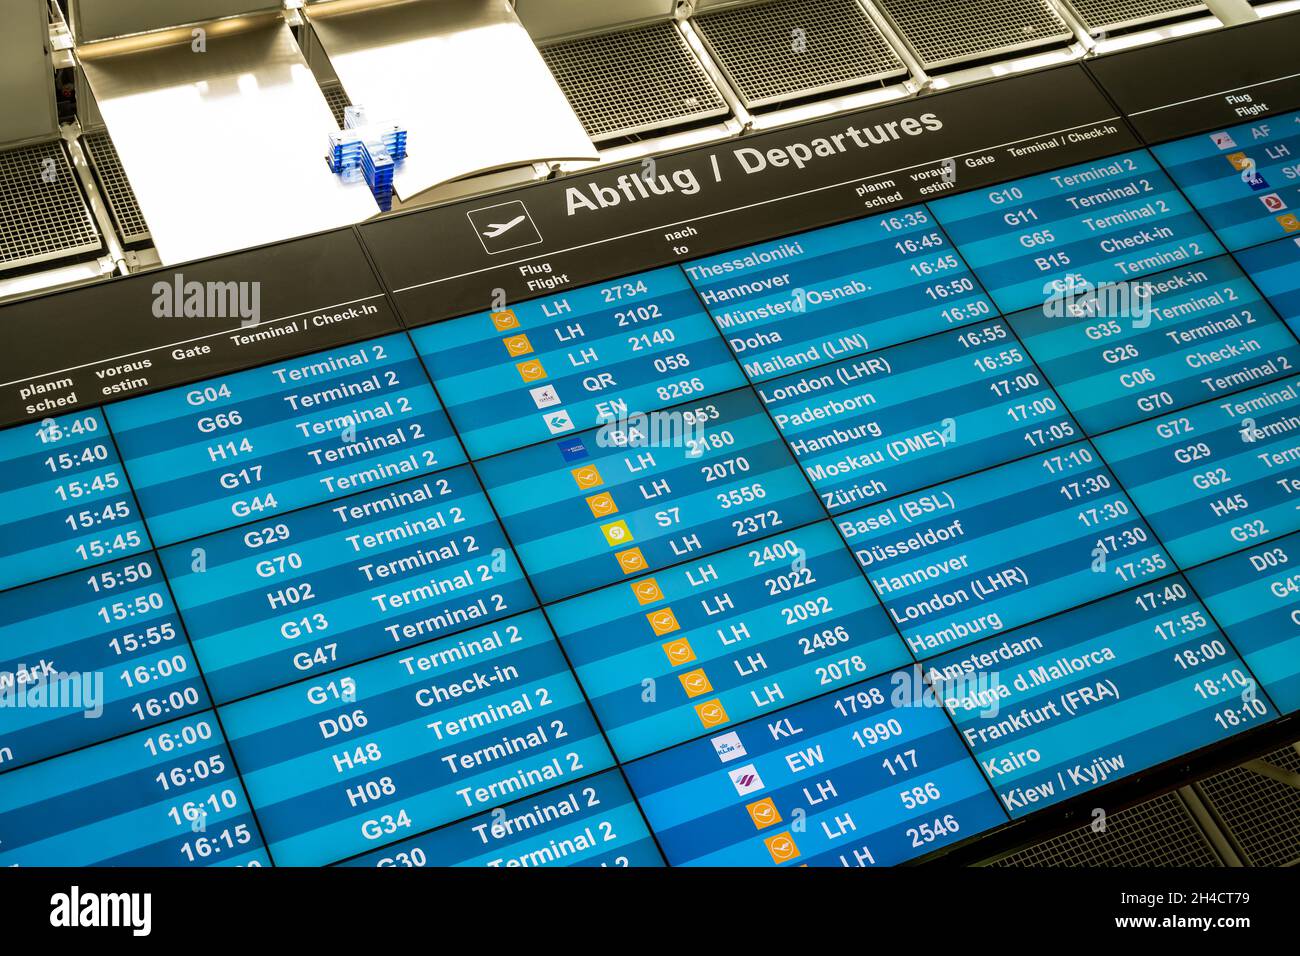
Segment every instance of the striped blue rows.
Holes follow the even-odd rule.
[[[1235,250],[1300,232],[1300,129],[1300,113],[1294,111],[1153,147],[1154,154],[1227,247]]]
[[[49,708],[3,711],[0,844],[17,861],[448,865],[652,865],[661,861],[633,792],[671,863],[867,865],[902,861],[1254,726],[1297,704],[1289,591],[1295,340],[1145,151],[1023,180],[425,328],[289,361],[0,434],[1,494],[10,506],[0,589],[102,562],[95,570],[0,592],[0,628],[12,630],[15,674],[98,670],[113,678],[99,722]],[[1287,320],[1294,247],[1284,241],[1253,249],[1244,264]],[[1149,282],[1155,294],[1145,313],[1106,316],[1101,281]],[[920,657],[977,759],[974,763],[920,672],[897,669]],[[66,834],[22,802],[28,791],[65,808]],[[1188,572],[1227,634],[1219,633],[1172,562]],[[954,675],[987,677],[964,697],[948,693]],[[165,573],[178,607],[151,582]]]

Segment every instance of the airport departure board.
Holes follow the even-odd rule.
[[[1288,17],[733,141],[8,306],[0,315],[28,332],[0,357],[0,649],[0,864],[198,866],[874,866],[919,862],[1032,817],[1063,820],[1179,763],[1254,740],[1300,707],[1300,91],[1291,73],[1300,20]]]

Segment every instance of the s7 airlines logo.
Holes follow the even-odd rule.
[[[621,519],[601,526],[601,530],[609,546],[614,547],[630,543],[634,540],[632,532],[625,520]]]

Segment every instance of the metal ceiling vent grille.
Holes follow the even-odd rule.
[[[947,0],[878,0],[878,6],[885,11],[917,54],[924,68],[932,69],[1073,39],[1070,30],[1044,0],[985,0],[977,4]]]
[[[1177,18],[1206,10],[1203,3],[1184,0],[1068,0],[1079,18],[1094,34]]]
[[[107,132],[99,131],[83,134],[82,143],[93,165],[100,188],[107,202],[122,240],[130,246],[150,241],[149,230],[111,139]]]
[[[992,866],[1021,868],[1034,867],[1222,867],[1222,862],[1177,794],[1169,793],[1132,808],[1108,815],[1104,832],[1097,833],[1087,826],[1021,850],[993,862]]]
[[[344,111],[347,106],[352,105],[348,95],[340,84],[331,84],[322,87],[322,92],[329,106],[340,129],[344,127]]]
[[[663,22],[635,30],[602,34],[564,42],[542,48],[541,53],[592,140],[606,140],[695,123],[728,113],[726,103],[672,22]]]
[[[855,0],[777,0],[700,15],[693,22],[747,107],[758,108],[783,101],[858,86],[907,73],[906,68]]]
[[[100,251],[101,241],[61,142],[56,141],[0,153],[0,270],[18,268]]]
[[[1235,768],[1200,781],[1200,787],[1207,801],[1252,866],[1273,866],[1294,865],[1300,861],[1300,790],[1242,768]],[[1291,747],[1262,757],[1267,763],[1300,774],[1300,755]]]

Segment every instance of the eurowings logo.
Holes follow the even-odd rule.
[[[738,794],[742,796],[764,789],[764,784],[756,768],[752,763],[729,772],[730,779]]]

